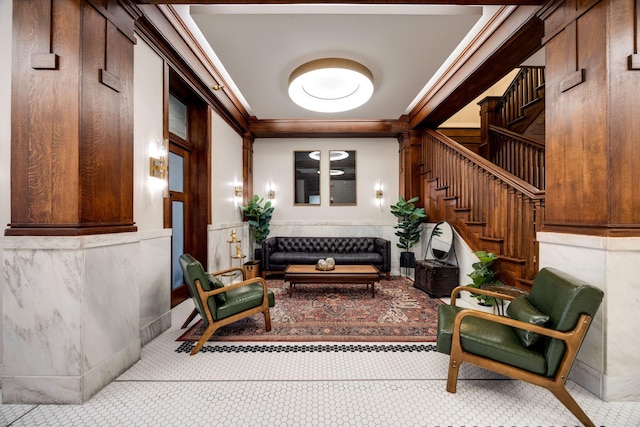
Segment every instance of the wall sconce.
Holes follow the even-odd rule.
[[[158,140],[157,144],[157,148],[152,148],[152,153],[150,157],[150,176],[155,178],[164,179],[168,178],[167,148],[168,144],[168,139],[161,140],[163,141]]]
[[[383,188],[381,180],[376,188],[375,195],[378,206],[382,207],[383,201]]]
[[[267,191],[267,195],[268,199],[275,199],[275,189],[272,183],[273,182],[269,182]]]
[[[235,185],[234,188],[234,193],[235,197],[240,198],[243,196],[243,190],[242,186],[238,185]]]
[[[161,179],[165,179],[168,169],[165,156],[159,156],[159,158],[150,157],[150,176]]]

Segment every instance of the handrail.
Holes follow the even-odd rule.
[[[504,169],[533,186],[539,189],[545,189],[545,145],[540,142],[497,126],[488,125],[489,147],[489,159],[498,166]]]
[[[437,131],[423,130],[423,140],[422,161],[425,167],[425,206],[430,221],[448,220],[473,250],[486,250],[500,255],[499,276],[505,283],[526,288],[525,281],[533,279],[538,270],[536,233],[543,227],[545,212],[545,191],[534,186],[510,173]]]
[[[430,135],[457,152],[468,160],[481,167],[487,172],[494,176],[512,188],[521,192],[528,197],[534,200],[545,199],[545,191],[539,189],[525,181],[511,174],[502,168],[454,141],[441,133],[428,129],[424,131],[426,135]]]
[[[541,66],[527,66],[519,68],[520,70],[501,98],[496,105],[495,109],[502,122],[502,126],[507,127],[512,123],[522,117],[522,108],[534,101],[538,98],[538,89],[545,85],[545,67]]]
[[[528,137],[524,135],[511,131],[505,128],[494,125],[489,125],[489,130],[506,136],[517,140],[525,144],[532,146],[532,147],[544,150],[546,145],[539,141]]]

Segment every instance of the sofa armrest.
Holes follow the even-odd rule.
[[[383,265],[382,272],[389,272],[391,269],[391,262],[390,249],[391,241],[381,238],[375,238],[375,246],[376,252],[380,253],[383,257]]]
[[[277,246],[277,242],[276,237],[269,237],[262,242],[262,258],[261,262],[262,264],[261,269],[265,271],[271,270],[269,263],[270,255],[276,251]]]

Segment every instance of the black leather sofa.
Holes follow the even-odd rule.
[[[262,244],[262,252],[261,267],[263,279],[269,274],[282,273],[289,264],[316,264],[319,259],[333,258],[338,266],[348,264],[353,265],[372,264],[389,279],[391,266],[390,253],[391,242],[385,239],[372,237],[271,237],[264,240]]]

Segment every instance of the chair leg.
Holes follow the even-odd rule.
[[[454,357],[450,357],[446,390],[450,393],[456,393],[457,387],[457,382],[460,362],[457,361]]]
[[[265,329],[268,333],[271,329],[271,325],[270,312],[268,307],[263,313],[265,318]]]
[[[202,336],[193,349],[190,354],[191,355],[198,353],[203,346],[213,334],[217,329],[217,328],[210,324],[208,328],[203,332]]]
[[[554,387],[553,389],[549,389],[560,402],[586,427],[595,427],[595,425],[569,393],[563,384],[558,387]]]
[[[195,317],[198,313],[197,309],[195,307],[193,310],[181,327],[181,329],[184,329]]]

